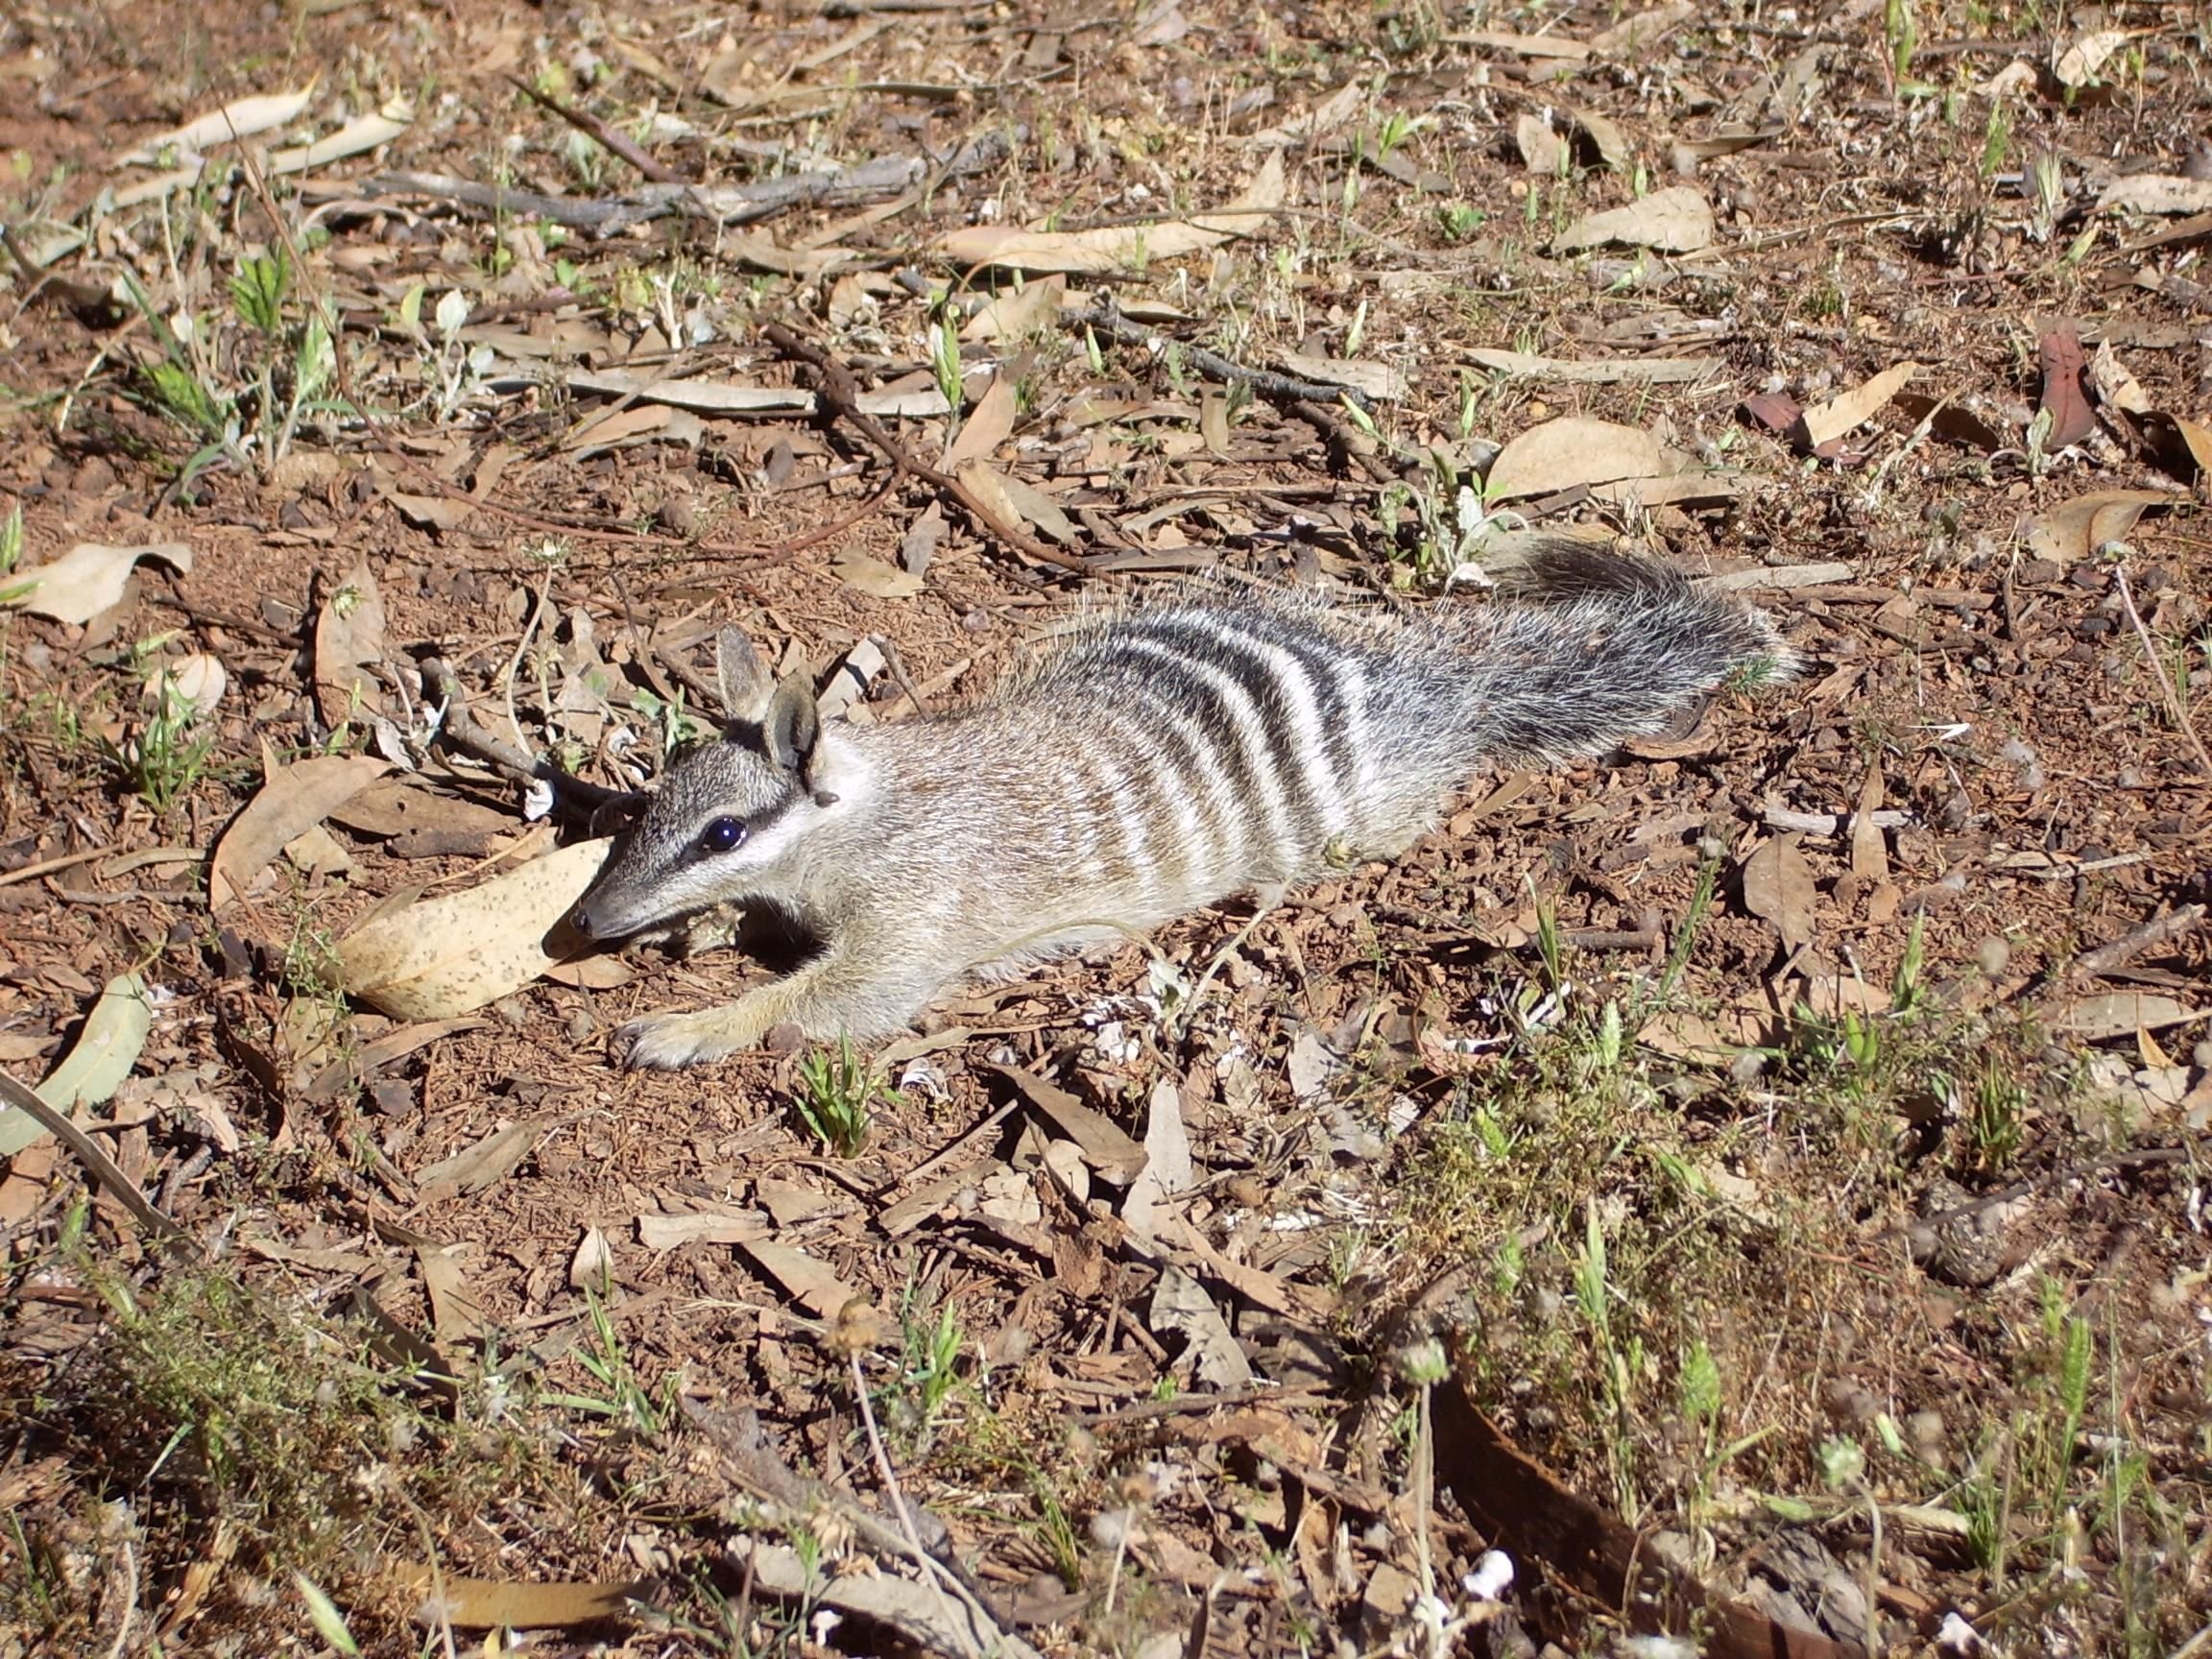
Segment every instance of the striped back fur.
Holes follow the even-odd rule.
[[[1766,616],[1646,561],[1592,553],[1574,543],[1547,547],[1523,572],[1509,600],[1428,605],[1406,616],[1370,607],[1337,609],[1268,589],[1233,589],[1079,622],[987,696],[959,710],[881,727],[829,726],[781,753],[756,722],[683,757],[575,916],[589,934],[617,938],[733,900],[781,905],[820,934],[857,929],[900,982],[854,1036],[897,1028],[949,980],[1148,928],[1195,907],[1245,891],[1265,901],[1359,858],[1395,856],[1434,825],[1451,795],[1483,763],[1550,761],[1596,754],[1655,730],[1735,675],[1787,677],[1792,659]]]

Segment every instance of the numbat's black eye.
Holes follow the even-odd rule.
[[[724,854],[733,851],[743,843],[747,834],[747,827],[741,819],[726,816],[713,819],[701,834],[699,844],[702,851],[710,854]]]

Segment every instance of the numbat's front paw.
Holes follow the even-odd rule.
[[[757,1045],[761,1032],[750,1029],[751,1021],[733,1018],[733,1009],[715,1009],[693,1013],[656,1015],[625,1024],[616,1034],[615,1045],[625,1068],[673,1070],[709,1062]]]

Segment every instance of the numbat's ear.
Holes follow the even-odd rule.
[[[753,643],[742,632],[734,628],[722,630],[717,637],[717,669],[725,723],[761,724],[765,719],[775,688],[771,674]]]
[[[762,739],[768,756],[781,768],[805,781],[812,771],[820,733],[819,716],[811,685],[805,676],[792,676],[776,687],[761,719]]]

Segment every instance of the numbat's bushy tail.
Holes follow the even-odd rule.
[[[732,903],[781,909],[822,945],[799,972],[718,1009],[653,1017],[624,1029],[630,1064],[676,1068],[753,1046],[786,1022],[816,1037],[876,1038],[899,1028],[962,975],[1003,974],[1048,955],[1112,941],[1239,892],[1272,903],[1286,888],[1366,858],[1396,856],[1434,825],[1452,793],[1484,763],[1589,757],[1657,730],[1719,685],[1787,679],[1794,660],[1767,616],[1659,565],[1564,542],[1545,546],[1492,602],[1439,602],[1404,616],[1260,588],[1163,604],[1077,624],[985,698],[955,711],[870,728],[819,723],[810,684],[773,685],[757,653],[734,632],[721,639],[727,733],[680,757],[571,918],[588,937],[615,940]]]

